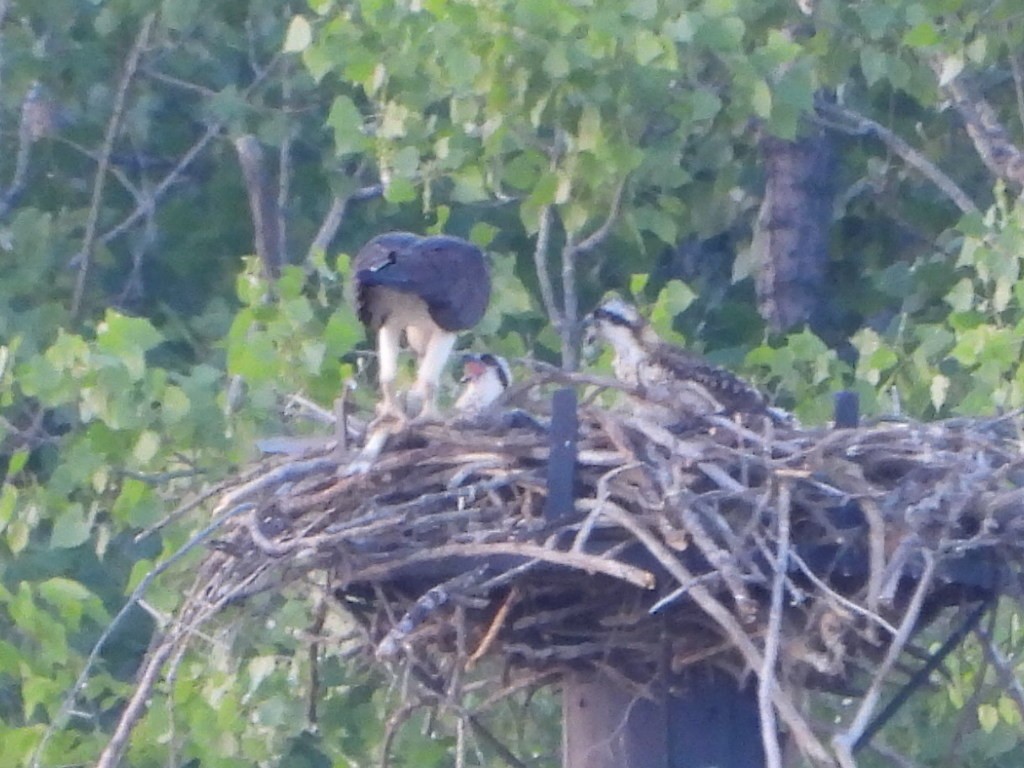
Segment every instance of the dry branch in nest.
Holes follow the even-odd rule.
[[[332,587],[332,599],[362,624],[366,658],[411,664],[439,697],[456,707],[469,670],[483,658],[496,660],[506,672],[481,684],[496,695],[516,686],[515,679],[550,681],[566,669],[600,668],[640,691],[655,691],[662,676],[707,661],[760,679],[764,701],[802,748],[821,761],[832,760],[793,704],[800,689],[810,686],[849,693],[856,684],[867,697],[855,723],[832,742],[840,763],[869,726],[880,687],[914,632],[945,606],[981,601],[1013,588],[1024,550],[1024,467],[1020,416],[926,424],[891,423],[846,430],[799,429],[714,417],[677,434],[624,412],[588,405],[580,408],[574,511],[554,521],[543,517],[549,442],[543,430],[457,423],[417,426],[395,435],[367,472],[346,474],[357,452],[329,445],[306,456],[270,459],[223,493],[214,512],[219,527],[190,594],[165,635],[178,643],[207,619],[257,593],[280,590],[304,577]],[[877,678],[863,675],[878,664]]]

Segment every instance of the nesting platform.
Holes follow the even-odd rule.
[[[922,423],[882,423],[854,429],[800,429],[714,416],[676,434],[620,411],[580,407],[573,509],[558,518],[547,517],[549,438],[542,430],[494,425],[454,424],[415,426],[395,436],[367,472],[345,474],[356,452],[331,445],[303,456],[271,459],[251,471],[219,499],[216,541],[201,567],[188,610],[207,616],[258,592],[283,589],[313,573],[362,626],[367,658],[420,660],[439,677],[451,677],[484,658],[539,676],[598,667],[642,688],[662,674],[706,662],[755,673],[770,650],[788,680],[845,692],[855,672],[879,659],[899,634],[902,642],[946,606],[978,604],[1006,592],[1018,594],[1024,543],[1024,467],[1021,416]]]

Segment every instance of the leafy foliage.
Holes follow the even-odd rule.
[[[357,353],[363,339],[342,292],[349,255],[371,234],[391,227],[461,233],[489,248],[496,299],[472,343],[510,356],[556,359],[560,346],[542,298],[536,265],[560,275],[559,247],[581,242],[616,215],[608,237],[581,256],[568,286],[584,311],[608,288],[630,289],[659,331],[749,375],[808,423],[829,418],[832,392],[856,389],[868,414],[984,414],[1023,405],[1024,222],[1018,187],[1001,179],[946,103],[948,86],[969,79],[1019,145],[1023,28],[1012,3],[817,0],[810,18],[791,0],[5,2],[0,60],[0,765],[27,765],[125,594],[202,525],[188,515],[155,529],[183,500],[253,457],[256,436],[281,430],[281,397],[298,391],[325,406],[347,380],[369,381]],[[175,672],[133,738],[130,764],[367,764],[379,748],[381,712],[391,703],[381,683],[339,657],[324,661],[320,733],[304,728],[306,704],[294,691],[310,673],[299,638],[313,620],[302,597],[254,611],[176,662]],[[964,214],[947,192],[868,130],[834,125],[843,160],[833,225],[830,316],[822,327],[769,338],[753,308],[749,243],[763,184],[756,151],[759,131],[796,139],[823,93],[906,139],[974,203]],[[40,764],[90,763],[107,740],[159,613],[173,609],[187,583],[185,568],[159,581],[111,638]],[[962,765],[993,765],[1019,755],[1019,714],[1006,700],[974,702],[968,690],[984,669],[977,652],[964,654],[945,689],[907,715],[907,750],[938,765],[946,748],[930,737],[966,705],[978,722],[956,745]],[[229,138],[253,134],[275,159],[288,265],[272,285],[261,277],[244,186]],[[410,763],[443,764],[453,750],[451,732],[436,740],[405,726],[394,746]],[[498,718],[522,743],[551,758],[551,731],[522,723],[517,709]],[[334,198],[347,201],[342,229],[323,248],[310,249]],[[158,13],[135,73],[124,70],[148,13]],[[545,209],[553,213],[552,248],[532,259]],[[544,699],[538,721],[555,719]]]

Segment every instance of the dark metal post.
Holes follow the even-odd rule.
[[[563,768],[765,768],[755,686],[752,682],[741,688],[730,674],[707,665],[684,672],[665,682],[668,691],[656,692],[657,700],[640,697],[605,675],[571,675],[563,684]]]
[[[552,417],[549,435],[549,453],[547,477],[547,494],[544,512],[546,520],[552,521],[570,513],[574,509],[575,489],[575,467],[577,452],[577,435],[578,431],[577,398],[575,390],[571,388],[562,388],[554,393],[552,401]]]

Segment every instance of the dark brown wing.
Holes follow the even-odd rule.
[[[392,233],[375,238],[360,251],[354,266],[357,295],[378,286],[418,296],[426,303],[431,317],[442,329],[453,332],[473,327],[483,316],[490,299],[490,275],[483,253],[472,243],[457,237],[441,236],[421,238],[405,233]]]
[[[745,412],[754,413],[763,411],[766,407],[765,397],[761,392],[728,370],[713,365],[699,357],[664,343],[658,343],[651,351],[651,362],[665,369],[677,378],[693,382],[699,385],[728,412]]]
[[[372,308],[371,295],[372,283],[361,279],[361,275],[372,274],[396,262],[422,239],[413,233],[403,232],[390,232],[373,237],[357,253],[352,266],[352,281],[356,312],[360,321],[368,328],[374,320]]]

